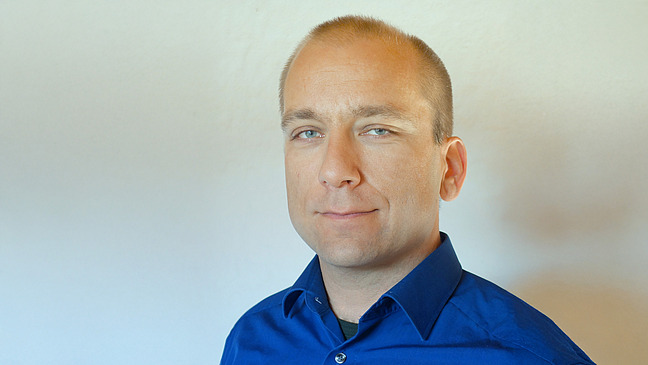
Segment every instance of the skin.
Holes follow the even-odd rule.
[[[463,143],[456,137],[447,138],[442,145],[434,144],[432,123],[434,110],[418,89],[419,58],[409,46],[389,44],[378,39],[360,39],[343,46],[320,41],[312,41],[302,49],[294,61],[286,77],[282,126],[285,138],[285,166],[289,212],[294,227],[307,244],[318,254],[324,282],[332,309],[339,318],[355,322],[384,293],[404,277],[440,244],[438,215],[439,199],[452,200],[459,194],[465,175],[466,155]]]

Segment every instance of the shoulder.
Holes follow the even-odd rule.
[[[230,332],[226,340],[223,354],[221,364],[228,364],[238,357],[241,343],[255,338],[260,339],[264,338],[275,329],[283,316],[283,311],[282,307],[283,299],[289,289],[285,289],[264,299],[245,312],[238,320]]]
[[[244,317],[249,315],[253,315],[256,313],[274,309],[281,309],[283,298],[290,288],[287,288],[269,296],[262,300],[258,303],[249,309],[243,316]]]
[[[260,317],[279,317],[283,315],[282,305],[284,296],[285,296],[289,289],[285,289],[267,297],[246,311],[239,319],[231,331],[230,336],[240,327],[248,325],[251,322],[255,322]]]
[[[493,336],[511,341],[521,340],[534,332],[541,330],[554,330],[558,328],[553,321],[519,298],[493,283],[471,273],[464,271],[462,278],[454,294],[450,300],[451,304],[479,327]]]
[[[479,318],[478,322],[482,323],[486,325],[495,320],[505,318],[526,319],[543,322],[551,320],[522,300],[506,290],[491,282],[467,271],[463,271],[462,277],[453,296],[451,297],[450,302],[464,312],[465,314],[475,318]],[[513,315],[520,315],[520,318],[510,316]]]
[[[519,298],[493,283],[471,273],[464,271],[462,278],[454,294],[448,302],[452,306],[477,327],[484,331],[490,337],[504,345],[519,348],[528,351],[530,355],[540,358],[550,364],[577,363],[591,364],[592,362],[576,344],[549,318]]]

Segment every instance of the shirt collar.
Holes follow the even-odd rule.
[[[299,297],[303,294],[307,295],[306,302],[313,311],[320,312],[328,307],[326,291],[323,283],[318,256],[316,255],[311,261],[292,287],[290,288],[284,296],[282,303],[284,317],[288,318],[294,305]],[[316,306],[310,305],[314,300],[320,305]],[[327,305],[321,305],[325,303]]]
[[[403,279],[380,298],[390,298],[401,307],[423,340],[427,339],[438,316],[457,286],[462,274],[462,269],[449,238],[445,233],[441,232],[441,244]],[[295,283],[284,296],[282,304],[284,317],[288,318],[294,305],[301,294],[307,294],[306,303],[311,309],[321,314],[328,306],[326,293],[321,275],[318,257],[316,255]],[[321,305],[312,305],[313,300]]]
[[[423,341],[429,337],[433,326],[442,310],[455,290],[462,276],[462,268],[458,260],[449,237],[441,231],[441,244],[425,259],[403,279],[382,296],[393,299],[404,311],[417,330]]]

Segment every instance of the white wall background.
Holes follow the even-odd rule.
[[[469,175],[460,200],[442,206],[441,227],[450,233],[464,267],[505,287],[548,313],[599,363],[643,363],[648,361],[648,227],[648,155],[645,143],[648,136],[648,2],[627,1],[412,1],[406,6],[393,1],[238,1],[0,1],[0,364],[218,364],[226,334],[239,316],[261,298],[292,284],[312,255],[290,226],[285,202],[281,137],[276,96],[277,80],[283,63],[302,35],[319,22],[350,13],[377,16],[427,41],[444,60],[455,85],[456,134],[464,138],[469,150]]]

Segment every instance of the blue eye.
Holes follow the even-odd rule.
[[[309,139],[318,138],[322,136],[319,132],[312,130],[308,130],[301,132],[295,137],[298,138],[305,139]]]
[[[366,134],[371,135],[381,136],[390,133],[388,130],[381,128],[375,128],[366,132]]]

